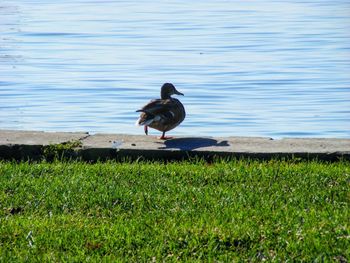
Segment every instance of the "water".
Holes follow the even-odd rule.
[[[139,0],[118,1],[76,0],[72,1],[26,0],[3,0],[0,4],[0,129],[15,129],[57,131],[78,131],[143,134],[143,128],[133,126],[138,115],[135,111],[150,99],[158,97],[161,84],[171,82],[186,96],[180,98],[187,110],[187,116],[184,122],[168,135],[225,136],[232,135],[282,137],[350,137],[350,4],[348,0],[340,1],[313,0],[247,1],[207,0],[193,2],[182,0],[155,1]],[[155,130],[150,133],[160,135]]]

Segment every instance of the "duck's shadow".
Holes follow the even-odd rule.
[[[165,141],[164,142],[162,147],[159,147],[159,149],[176,149],[188,151],[194,150],[199,148],[208,147],[222,147],[229,146],[229,144],[226,140],[219,142],[217,140],[210,138],[193,137],[189,137],[187,138],[181,138],[169,139]]]

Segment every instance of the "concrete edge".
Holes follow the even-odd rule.
[[[286,158],[314,159],[330,161],[350,160],[350,139],[322,138],[287,138],[278,140],[262,137],[180,137],[164,141],[151,136],[117,134],[90,134],[82,132],[49,132],[0,130],[0,160],[51,160],[55,158],[76,159],[86,161],[125,160],[187,160],[193,158],[203,158],[207,160],[211,160],[217,157],[222,158],[249,158],[263,160],[275,158],[279,159]],[[68,142],[80,142],[76,145],[70,146]]]

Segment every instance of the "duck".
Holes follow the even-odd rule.
[[[184,94],[178,91],[172,83],[164,83],[161,88],[160,97],[159,99],[154,99],[135,112],[140,112],[140,118],[134,123],[138,126],[144,126],[144,131],[147,136],[148,134],[148,127],[155,129],[162,132],[162,136],[158,138],[164,140],[173,138],[171,137],[166,137],[165,133],[173,129],[179,125],[185,119],[186,115],[185,109],[182,103],[177,99],[170,96],[175,95],[179,95],[184,96]]]

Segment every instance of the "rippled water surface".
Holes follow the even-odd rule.
[[[143,128],[133,126],[138,115],[135,111],[150,99],[158,97],[161,84],[171,81],[185,96],[180,98],[187,111],[187,117],[181,126],[172,131],[169,135],[226,136],[230,135],[284,137],[350,137],[350,1],[330,1],[323,0],[239,1],[217,0],[188,1],[182,0],[155,1],[137,0],[119,1],[75,0],[71,1],[27,0],[6,0],[0,2],[0,129],[18,129],[56,131],[78,131],[143,134]],[[153,130],[151,134],[160,134]]]

